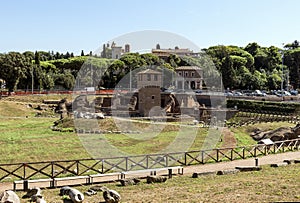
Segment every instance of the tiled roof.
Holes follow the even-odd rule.
[[[163,74],[161,72],[150,69],[145,69],[147,70],[142,71],[136,74],[144,74],[148,73],[153,74]]]
[[[175,69],[178,70],[201,70],[203,69],[197,66],[181,66]]]
[[[168,52],[166,53],[173,52],[188,52],[192,53],[193,51],[190,50],[186,48],[187,49],[152,49],[152,52]]]

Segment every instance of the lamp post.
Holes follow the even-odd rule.
[[[281,67],[282,65],[281,69],[282,67],[281,80],[281,94],[283,97],[283,89],[284,75],[283,66],[284,68],[284,50],[282,50],[281,53],[282,60],[282,64]],[[283,46],[284,48],[284,43],[282,44]]]
[[[32,79],[31,82],[31,90],[33,96],[34,81],[34,77],[33,79],[34,76],[33,73],[33,68],[34,68],[32,65],[31,76],[32,76],[31,79]]]
[[[129,79],[130,79],[129,84],[130,82],[129,86],[129,90],[131,93],[132,89],[132,77],[131,68],[130,66]]]
[[[281,83],[281,89],[283,95],[283,89],[284,75],[283,71],[284,61],[284,54],[282,51],[282,69],[281,80],[282,78]]]

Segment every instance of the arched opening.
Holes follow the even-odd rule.
[[[190,85],[191,87],[191,89],[195,89],[195,81],[191,81]]]

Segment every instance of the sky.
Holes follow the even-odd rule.
[[[262,46],[275,46],[282,47],[284,43],[289,43],[295,40],[300,40],[300,28],[299,24],[300,14],[300,0],[251,0],[246,1],[236,0],[155,0],[148,1],[144,0],[113,0],[109,1],[97,0],[14,0],[6,1],[2,0],[1,5],[0,20],[0,53],[15,51],[19,52],[41,50],[45,51],[72,52],[78,56],[82,50],[86,52],[97,50],[104,43],[128,33],[149,30],[163,31],[176,34],[189,40],[201,48],[217,45],[235,45],[243,47],[252,42],[256,42]],[[156,44],[149,48],[154,48]]]

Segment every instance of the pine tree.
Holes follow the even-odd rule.
[[[68,51],[65,56],[66,59],[70,58],[70,53]]]
[[[102,59],[103,58],[104,58],[108,57],[106,55],[106,47],[104,43],[103,45],[103,50],[101,54]]]
[[[36,50],[34,58],[35,60],[35,64],[39,66],[40,64],[40,56],[38,52]]]

